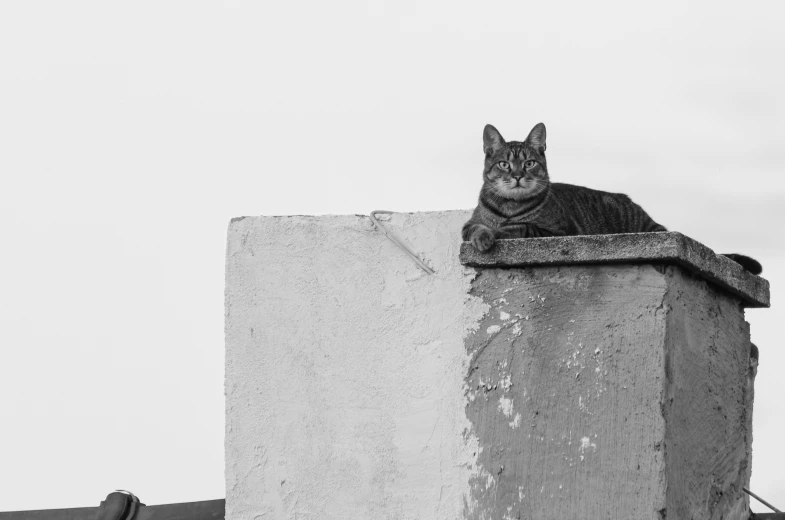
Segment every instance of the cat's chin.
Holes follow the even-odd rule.
[[[530,188],[520,187],[515,187],[513,188],[507,188],[501,193],[505,198],[515,200],[524,200],[530,198],[538,193],[540,190]]]

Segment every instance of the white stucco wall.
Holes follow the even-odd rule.
[[[464,383],[468,360],[463,337],[476,326],[488,307],[467,294],[474,271],[459,264],[460,228],[470,214],[466,211],[396,214],[384,224],[407,242],[437,273],[429,276],[362,216],[282,217],[250,217],[234,220],[229,227],[226,288],[226,519],[458,519],[469,495],[468,483],[477,457],[477,444],[466,416]]]

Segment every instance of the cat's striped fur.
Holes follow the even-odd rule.
[[[463,239],[471,242],[479,251],[488,251],[499,238],[516,238],[667,231],[665,227],[657,223],[639,206],[624,194],[610,193],[579,186],[550,182],[545,155],[546,143],[546,127],[541,122],[534,127],[524,142],[506,142],[493,125],[486,125],[483,135],[485,158],[482,187],[478,205],[469,221],[463,226]],[[761,273],[761,264],[743,255],[726,255],[754,274]]]

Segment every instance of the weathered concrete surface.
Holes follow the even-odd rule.
[[[666,421],[665,460],[668,481],[667,510],[670,518],[746,519],[749,515],[748,498],[741,488],[749,486],[752,433],[751,428],[752,400],[748,378],[750,367],[750,333],[737,299],[698,278],[676,268],[669,267],[667,271],[668,290],[664,304],[667,314],[665,346],[665,391],[663,397],[663,413]]]
[[[560,265],[641,262],[645,263],[660,262],[679,265],[718,285],[727,291],[740,297],[745,305],[751,307],[769,307],[769,282],[747,271],[735,262],[721,255],[717,255],[710,249],[696,241],[677,232],[600,235],[499,240],[491,251],[482,254],[467,242],[461,246],[461,261],[466,265],[477,267],[518,267],[536,265]]]
[[[464,383],[469,360],[463,343],[468,327],[475,326],[484,312],[481,303],[467,295],[473,272],[459,263],[460,229],[470,212],[454,212],[397,214],[385,225],[412,246],[437,273],[429,276],[362,216],[256,217],[233,220],[228,231],[226,290],[226,512],[227,520],[274,519],[459,519],[466,504],[478,446],[465,413]]]
[[[490,520],[721,518],[746,519],[749,503],[740,488],[749,482],[752,387],[749,369],[749,333],[743,317],[743,302],[768,303],[768,284],[739,289],[733,262],[723,275],[712,262],[724,262],[691,245],[687,252],[666,241],[663,252],[649,242],[655,264],[641,263],[618,238],[578,237],[501,242],[495,255],[509,263],[535,260],[536,267],[472,269],[459,262],[460,230],[470,212],[396,214],[386,224],[437,272],[427,276],[363,216],[259,217],[232,220],[228,236],[226,286],[226,519],[453,519]],[[701,272],[699,276],[679,266],[678,257]],[[725,290],[715,281],[721,278],[737,289]],[[606,265],[586,264],[593,257]]]
[[[750,427],[748,405],[749,334],[738,299],[674,266],[620,265],[545,267],[521,269],[484,269],[473,283],[472,293],[492,307],[477,330],[466,339],[473,360],[467,375],[467,414],[480,444],[478,470],[471,478],[472,508],[467,519],[515,519],[616,518],[620,519],[705,518],[747,519],[749,502],[740,488],[749,482]]]

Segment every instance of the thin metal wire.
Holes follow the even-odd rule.
[[[422,261],[415,253],[411,251],[407,245],[399,240],[390,232],[385,228],[377,218],[376,215],[381,214],[392,214],[395,212],[384,210],[375,210],[370,213],[370,217],[375,226],[391,241],[395,244],[416,262],[419,267],[427,273],[432,275],[436,273]]]
[[[777,513],[781,513],[781,511],[758,496],[746,488],[743,487],[742,490],[757,500]]]

